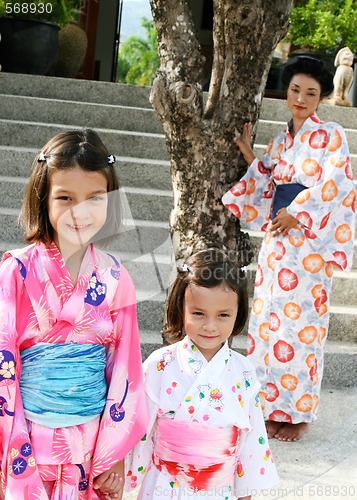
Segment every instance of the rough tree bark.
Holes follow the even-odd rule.
[[[242,266],[252,261],[252,251],[248,236],[241,231],[238,219],[230,215],[221,203],[221,196],[245,171],[246,165],[233,141],[235,130],[241,131],[244,123],[250,120],[253,124],[253,137],[259,114],[264,90],[274,48],[287,32],[292,0],[214,0],[213,41],[214,45],[213,66],[207,102],[204,107],[202,85],[204,60],[198,40],[188,0],[149,0],[157,32],[161,65],[152,88],[151,102],[162,123],[170,158],[174,192],[174,207],[170,219],[171,234],[177,261],[208,245],[236,251]]]

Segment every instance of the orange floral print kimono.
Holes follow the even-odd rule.
[[[254,296],[248,331],[248,356],[255,366],[258,378],[262,385],[261,399],[265,417],[271,420],[292,423],[311,422],[316,419],[323,369],[323,354],[329,323],[329,301],[333,272],[336,267],[348,272],[352,264],[355,222],[355,194],[348,146],[344,131],[337,123],[323,122],[314,114],[307,119],[293,140],[287,128],[271,142],[260,161],[254,160],[246,174],[222,199],[225,206],[239,218],[245,221],[248,228],[266,232],[259,254]],[[276,187],[288,184],[299,184],[304,187],[287,206],[287,211],[300,222],[284,238],[281,234],[273,238],[270,229],[270,216]]]
[[[146,408],[141,369],[140,346],[137,325],[135,291],[128,273],[115,258],[89,246],[84,257],[77,284],[73,286],[61,255],[54,243],[49,246],[38,244],[4,254],[0,269],[0,456],[2,461],[1,486],[8,499],[38,500],[93,499],[99,498],[93,489],[93,478],[105,471],[122,459],[126,454],[144,435],[146,427]],[[85,376],[71,372],[70,358],[58,366],[63,380],[75,376],[67,392],[76,395],[84,405],[96,389],[87,379],[91,374],[94,365],[102,361],[96,357],[100,350],[103,358],[101,375],[104,386],[103,405],[99,413],[85,418],[78,425],[53,426],[50,421],[56,416],[51,411],[52,399],[51,388],[45,395],[46,411],[35,413],[33,418],[24,403],[26,382],[22,377],[24,369],[24,354],[40,348],[42,355],[33,358],[31,367],[28,371],[29,378],[36,377],[43,364],[43,359],[52,348],[74,351],[95,351]],[[48,380],[44,380],[36,397],[28,398],[35,406]],[[58,416],[70,422],[69,410]],[[79,373],[84,362],[82,356],[77,364]],[[45,415],[49,426],[41,423]]]

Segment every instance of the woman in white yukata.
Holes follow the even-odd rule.
[[[229,348],[227,339],[240,333],[247,319],[248,305],[246,275],[223,251],[216,249],[201,250],[188,259],[186,264],[180,268],[168,300],[166,337],[170,343],[177,342],[154,352],[144,363],[145,386],[149,413],[149,422],[146,435],[127,458],[125,469],[127,473],[126,489],[130,490],[143,481],[138,499],[175,498],[179,499],[208,497],[231,500],[236,498],[245,499],[275,485],[278,479],[272,455],[269,446],[259,399],[259,387],[252,364],[244,357]]]
[[[349,271],[352,265],[355,219],[355,194],[348,146],[343,128],[334,122],[322,122],[315,113],[322,98],[333,91],[333,79],[319,60],[308,57],[300,57],[285,67],[282,78],[287,88],[287,102],[292,118],[285,130],[272,140],[260,161],[255,158],[251,145],[251,123],[245,124],[242,139],[234,138],[249,167],[247,173],[222,199],[225,206],[239,218],[245,220],[247,228],[266,231],[259,255],[254,297],[248,332],[248,356],[256,368],[259,381],[262,385],[261,398],[269,438],[273,437],[285,441],[295,441],[302,437],[316,417],[323,371],[323,354],[329,320],[329,298],[334,268]]]

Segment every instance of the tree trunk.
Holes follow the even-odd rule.
[[[224,208],[221,202],[222,195],[246,170],[246,165],[233,141],[235,133],[242,130],[243,124],[248,121],[253,122],[253,137],[259,114],[264,90],[274,48],[287,32],[291,0],[214,0],[213,42],[214,46],[213,66],[207,102],[204,107],[202,85],[204,60],[198,40],[188,0],[149,0],[157,32],[161,65],[152,87],[151,102],[162,123],[170,156],[174,195],[174,207],[170,219],[171,234],[177,260],[187,257],[194,251],[210,246],[215,246],[236,252],[241,265],[247,265],[252,259],[252,251],[248,236],[240,230],[239,221]]]

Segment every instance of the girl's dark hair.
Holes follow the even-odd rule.
[[[53,171],[71,169],[77,166],[86,171],[97,171],[103,174],[107,181],[108,202],[106,223],[95,236],[95,241],[101,245],[107,244],[119,234],[121,228],[122,216],[121,203],[119,191],[119,184],[113,164],[108,161],[109,153],[97,133],[89,128],[85,130],[75,130],[61,133],[52,138],[39,152],[33,164],[30,179],[26,189],[21,211],[20,218],[25,230],[25,241],[30,243],[39,242],[50,244],[54,236],[48,213],[48,200],[51,176]]]
[[[334,88],[333,77],[329,71],[326,68],[323,61],[309,56],[299,56],[294,58],[286,64],[281,77],[283,85],[287,89],[294,75],[299,74],[305,74],[315,79],[321,86],[321,97],[325,97],[331,94]]]
[[[231,336],[236,336],[241,332],[246,322],[248,315],[248,303],[247,280],[246,272],[239,268],[236,260],[232,258],[224,251],[217,248],[211,248],[206,250],[202,250],[194,254],[188,259],[183,267],[177,269],[178,273],[177,277],[174,283],[167,301],[166,310],[166,327],[163,332],[168,342],[172,343],[180,340],[185,336],[184,327],[184,302],[185,292],[188,286],[199,286],[209,288],[216,287],[222,285],[226,286],[233,290],[238,296],[238,312]]]

